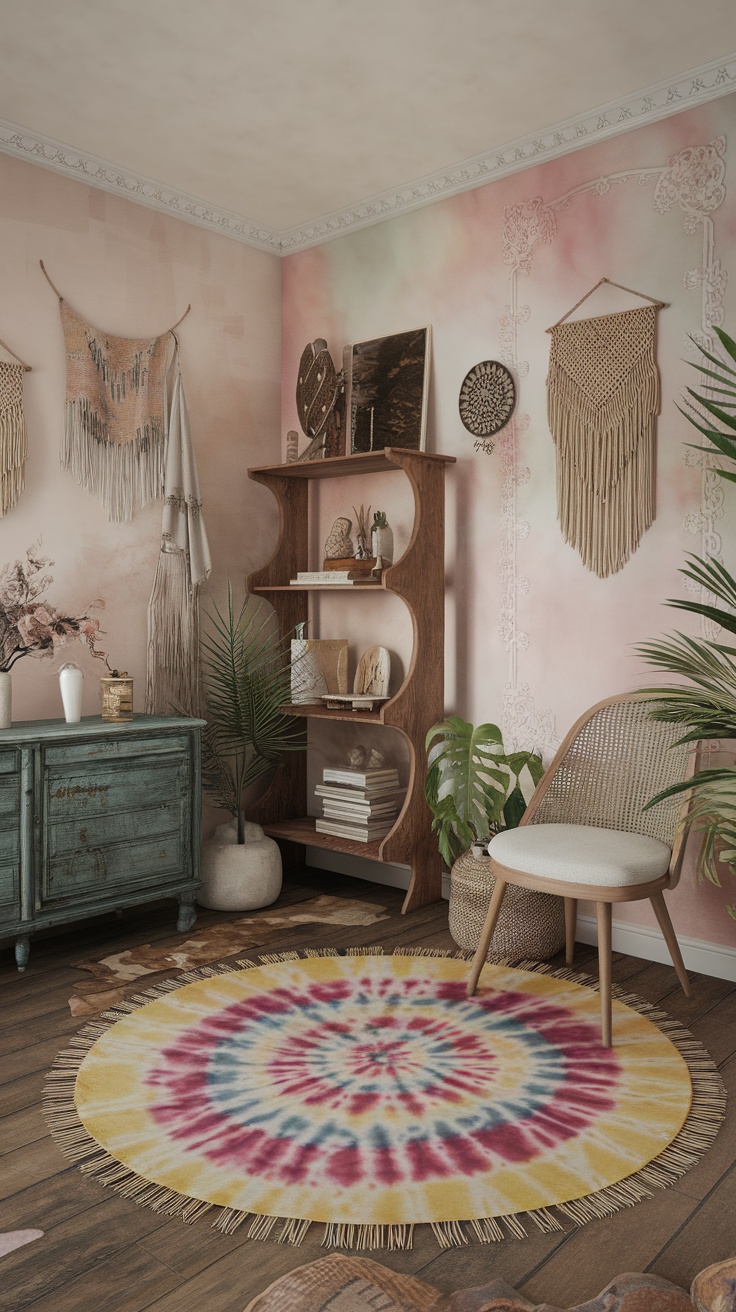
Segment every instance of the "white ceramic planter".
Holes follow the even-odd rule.
[[[278,898],[282,884],[282,867],[280,851],[276,842],[265,836],[260,826],[253,824],[245,824],[245,844],[237,844],[237,824],[233,821],[217,828],[213,838],[204,842],[202,848],[201,886],[197,893],[197,902],[208,909],[246,911],[268,906]]]
[[[389,565],[393,562],[394,548],[393,530],[387,525],[383,527],[373,527],[371,532],[372,550],[372,556],[376,558],[381,557],[384,567]]]
[[[11,673],[8,671],[0,671],[0,729],[6,729],[11,727],[12,721],[12,688]]]
[[[66,723],[79,723],[81,718],[84,679],[82,670],[72,663],[66,663],[59,672],[59,678],[60,690]]]

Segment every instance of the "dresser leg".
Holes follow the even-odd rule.
[[[179,909],[177,923],[177,931],[184,933],[191,929],[195,923],[196,919],[195,899],[193,895],[186,895],[179,898]]]
[[[30,948],[30,940],[28,936],[21,936],[15,940],[15,959],[19,973],[25,970],[29,958]]]

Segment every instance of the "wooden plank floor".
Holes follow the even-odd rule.
[[[43,1078],[55,1055],[82,1023],[69,1015],[68,998],[83,978],[73,963],[149,942],[175,943],[173,904],[163,904],[98,919],[34,941],[27,974],[18,976],[9,950],[0,952],[0,1231],[40,1227],[45,1237],[0,1259],[0,1309],[4,1312],[91,1312],[177,1312],[194,1307],[206,1312],[241,1312],[250,1299],[283,1272],[322,1255],[318,1238],[310,1234],[300,1248],[219,1235],[205,1220],[193,1226],[161,1217],[111,1193],[69,1166],[49,1137],[39,1110]],[[625,1270],[651,1270],[687,1287],[698,1269],[736,1253],[736,1097],[725,1124],[709,1154],[674,1187],[640,1205],[582,1229],[442,1253],[431,1235],[421,1231],[411,1252],[372,1255],[396,1269],[411,1272],[447,1291],[505,1277],[532,1302],[546,1301],[565,1307],[592,1297],[613,1276]],[[383,903],[391,919],[363,928],[317,925],[293,926],[268,951],[304,946],[395,945],[453,946],[447,928],[446,902],[401,917],[399,890],[307,870],[287,882],[279,904],[295,904],[322,891]],[[736,985],[693,975],[694,998],[684,999],[672,968],[618,955],[614,959],[614,979],[683,1020],[708,1047],[733,1095],[736,1091]],[[576,965],[595,972],[594,950],[578,944]],[[230,917],[218,913],[200,912],[198,929]]]

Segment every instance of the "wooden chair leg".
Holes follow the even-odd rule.
[[[476,990],[479,977],[486,960],[487,955],[500,912],[507,885],[504,881],[497,879],[495,885],[481,935],[471,967],[467,988],[467,997],[473,996]]]
[[[601,1021],[602,1045],[606,1048],[612,1047],[612,1005],[611,982],[612,952],[611,938],[612,918],[612,903],[597,902],[596,906],[598,935],[599,981],[601,1005]]]
[[[577,918],[577,899],[565,897],[564,902],[565,921],[566,965],[573,965]]]
[[[675,933],[662,892],[658,891],[651,896],[650,900],[658,922],[672,959],[673,964],[686,997],[690,998],[694,995],[688,978]]]

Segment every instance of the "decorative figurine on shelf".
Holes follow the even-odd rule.
[[[311,440],[304,452],[298,458],[300,462],[343,455],[345,446],[344,420],[345,402],[345,383],[343,371],[337,372],[324,339],[316,339],[305,347],[299,365],[296,398],[299,421],[306,436]]]
[[[291,640],[291,699],[293,704],[318,704],[329,690],[326,679],[317,656],[305,634],[306,624],[301,622],[296,625],[296,637]]]
[[[367,511],[362,503],[359,509],[353,507],[354,513],[356,520],[356,534],[357,544],[355,550],[355,558],[359,560],[367,560],[371,558],[371,552],[369,544],[370,532],[368,526],[368,521],[370,514],[370,505]]]
[[[298,461],[299,457],[298,451],[299,441],[299,433],[295,430],[288,430],[286,438],[286,463],[293,463]]]
[[[354,694],[358,696],[368,696],[376,698],[384,698],[389,696],[390,670],[390,654],[383,646],[373,646],[364,653],[358,664],[354,682]]]
[[[364,745],[359,744],[352,748],[348,752],[348,764],[349,768],[358,770],[366,767],[368,759],[368,752]]]
[[[368,756],[366,767],[369,770],[385,769],[386,765],[386,758],[384,753],[378,749],[372,748]]]
[[[325,559],[332,560],[354,558],[354,548],[350,533],[352,522],[348,517],[339,517],[335,522],[325,543],[324,552]]]
[[[371,529],[371,554],[376,560],[376,568],[384,568],[393,563],[393,555],[394,549],[393,532],[388,523],[386,513],[381,511],[376,511]]]

